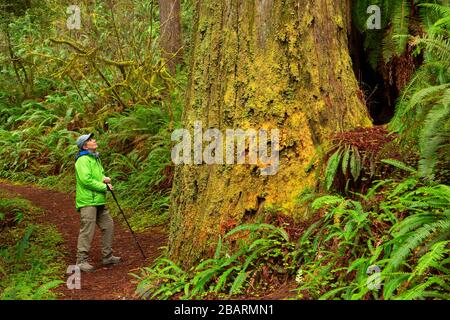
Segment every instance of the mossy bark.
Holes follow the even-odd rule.
[[[283,208],[288,214],[295,215],[302,211],[295,204],[295,198],[301,189],[314,183],[314,175],[304,172],[318,145],[326,141],[334,133],[360,126],[370,126],[371,124],[354,75],[348,50],[347,33],[350,23],[350,0],[197,0],[196,7],[190,79],[183,119],[185,128],[192,129],[194,121],[202,121],[204,129],[217,128],[223,132],[228,128],[280,129],[280,165],[278,173],[272,176],[258,175],[258,165],[177,165],[172,196],[169,250],[171,258],[187,266],[212,253],[219,236],[233,226],[252,221],[269,206]]]
[[[158,0],[160,21],[160,45],[163,57],[166,59],[169,70],[173,73],[175,72],[175,67],[177,63],[181,62],[182,57],[181,42],[181,33],[180,10],[180,0]]]

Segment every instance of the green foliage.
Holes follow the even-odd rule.
[[[448,162],[449,140],[449,128],[450,106],[449,91],[450,75],[449,71],[450,65],[450,48],[448,22],[450,18],[450,12],[447,7],[436,4],[422,4],[421,7],[427,10],[427,15],[423,18],[426,34],[422,36],[411,37],[411,42],[415,47],[415,54],[423,54],[424,62],[416,72],[410,82],[404,90],[397,104],[395,115],[390,124],[390,128],[400,134],[400,139],[404,145],[415,145],[419,152],[420,158],[418,171],[420,176],[429,179],[445,180],[448,173],[446,168],[439,165]]]
[[[398,181],[392,178],[374,183],[379,167],[378,158],[349,143],[337,144],[324,159],[324,190],[354,191],[351,199],[340,195],[325,195],[316,199],[315,194],[305,194],[304,198],[319,218],[297,239],[292,239],[284,229],[266,224],[242,225],[220,238],[214,256],[201,262],[190,270],[183,270],[175,263],[165,258],[158,259],[152,267],[143,269],[137,291],[144,298],[168,299],[173,297],[198,298],[208,294],[228,297],[253,291],[258,283],[262,288],[274,279],[296,277],[299,295],[304,298],[339,299],[448,299],[449,187],[437,181],[445,181],[442,167],[448,163],[449,146],[448,142],[450,45],[448,35],[450,10],[439,1],[413,1],[367,0],[354,2],[353,15],[355,24],[364,35],[364,44],[373,68],[403,54],[408,45],[415,48],[414,55],[423,55],[424,62],[402,93],[391,128],[400,134],[400,142],[416,144],[421,157],[418,170],[395,159],[381,161],[414,175]],[[65,25],[65,6],[73,3],[50,0],[45,2],[28,1],[0,2],[2,8],[0,62],[0,177],[54,187],[72,192],[75,140],[80,133],[94,132],[100,143],[103,163],[112,179],[123,207],[132,214],[130,221],[135,229],[144,229],[151,225],[164,224],[168,218],[169,194],[173,170],[170,165],[170,135],[181,117],[187,74],[182,65],[174,76],[169,74],[158,50],[159,19],[156,1],[121,0],[110,7],[103,2],[84,2],[80,4],[84,19],[82,31],[68,31]],[[56,297],[49,291],[60,283],[57,274],[62,272],[57,249],[62,241],[54,228],[33,225],[27,220],[35,209],[21,200],[0,198],[0,267],[2,299],[43,299]],[[379,5],[382,15],[382,30],[366,30],[368,5]],[[193,1],[182,1],[183,30],[192,29]],[[425,34],[409,36],[416,22],[410,17],[411,5],[419,9]],[[379,291],[370,289],[366,283],[375,280],[380,275],[383,288]],[[366,275],[368,268],[374,265],[381,267],[381,274]],[[184,36],[185,50],[193,42]]]
[[[222,294],[229,297],[250,290],[249,285],[268,281],[267,274],[277,275],[292,275],[294,271],[293,251],[294,245],[284,229],[268,224],[250,224],[239,226],[232,230],[219,240],[213,257],[202,261],[196,266],[187,271],[183,270],[173,262],[165,258],[159,258],[151,268],[145,268],[141,270],[141,275],[135,275],[140,281],[136,292],[143,298],[169,299],[175,295],[183,299],[199,298],[209,294]],[[238,241],[237,248],[232,248],[232,241]]]
[[[110,6],[100,2],[79,4],[83,18],[82,29],[78,32],[69,31],[66,26],[66,9],[70,2],[49,0],[45,4],[31,1],[27,10],[21,10],[20,14],[8,15],[8,26],[0,29],[0,38],[7,44],[0,49],[1,70],[0,75],[0,177],[10,180],[32,182],[67,192],[74,189],[74,157],[77,151],[75,140],[81,133],[94,132],[99,142],[102,160],[121,200],[123,207],[132,213],[130,220],[134,228],[142,230],[151,225],[161,225],[167,222],[169,194],[173,172],[170,167],[170,133],[178,124],[181,115],[187,72],[182,65],[174,75],[169,74],[160,56],[158,47],[159,29],[159,17],[157,0],[145,2],[133,0],[121,1]],[[183,1],[183,27],[191,29],[193,4],[188,1]],[[189,50],[189,36],[183,38]]]
[[[398,160],[394,159],[382,159],[381,162],[388,164],[405,171],[411,173],[417,173],[417,170],[411,167],[406,165],[402,162]]]
[[[359,201],[328,195],[317,198],[311,204],[312,209],[324,211],[322,218],[311,226],[298,241],[299,272],[302,276],[297,279],[299,286],[298,290],[301,297],[327,299],[424,299],[429,298],[448,299],[448,264],[450,228],[450,217],[448,209],[450,202],[450,189],[447,185],[423,184],[415,176],[399,182],[389,180],[379,182]],[[370,266],[378,266],[382,272],[367,275]],[[369,285],[375,283],[379,279],[382,287],[381,292]],[[382,187],[381,200],[379,191],[375,202],[375,190]],[[402,164],[392,162],[401,167],[411,169]]]
[[[376,182],[367,193],[358,195],[359,199],[351,199],[338,195],[327,195],[309,199],[311,208],[320,217],[297,239],[292,239],[284,228],[266,224],[255,224],[238,226],[219,239],[214,256],[201,262],[189,270],[184,270],[166,258],[161,258],[150,268],[144,268],[139,276],[135,275],[140,281],[136,291],[144,298],[170,299],[174,297],[184,299],[201,298],[207,296],[231,297],[237,294],[247,293],[258,283],[259,290],[263,290],[264,275],[269,269],[275,277],[295,278],[299,298],[322,299],[448,299],[450,217],[448,209],[450,202],[450,188],[446,185],[420,181],[415,175],[399,181],[385,180]],[[386,160],[386,162],[411,172],[415,170],[398,161]],[[369,274],[368,270],[374,266],[380,267],[380,272]],[[381,286],[379,291],[375,285],[378,280]]]
[[[107,175],[117,182],[116,188],[119,194],[128,194],[123,199],[123,206],[133,211],[133,215],[130,221],[135,228],[141,230],[153,225],[163,225],[167,220],[167,215],[169,204],[169,194],[173,171],[170,158],[170,118],[169,114],[158,109],[150,109],[143,107],[136,107],[125,115],[110,119],[112,133],[106,137],[106,144],[114,146],[109,155],[104,161],[107,165]],[[121,148],[132,149],[127,153],[120,152]],[[175,117],[179,118],[179,109],[177,108]]]
[[[33,216],[42,213],[42,210],[33,206],[29,201],[21,198],[14,197],[10,197],[6,194],[0,193],[0,221],[4,220],[0,224],[0,231],[7,227],[19,224],[28,216]]]
[[[340,162],[341,151],[339,148],[330,158],[327,164],[326,171],[326,189],[329,191],[333,182]],[[346,171],[346,166],[343,160],[343,167],[344,169],[344,166]],[[346,154],[348,154],[347,150],[346,149]]]
[[[364,47],[368,55],[369,62],[375,71],[380,63],[389,63],[394,56],[400,56],[404,54],[408,43],[410,32],[415,20],[411,15],[412,11],[411,8],[412,4],[416,10],[420,10],[420,14],[424,20],[428,20],[433,19],[436,13],[445,15],[448,11],[446,6],[442,5],[445,1],[425,0],[416,0],[412,2],[408,0],[391,1],[389,0],[363,0],[361,1],[353,1],[353,20],[356,27],[364,36]],[[372,5],[378,6],[381,11],[381,30],[368,30],[367,25],[367,21],[372,13],[368,13],[367,10]],[[439,19],[439,25],[445,25],[448,21],[445,19]]]
[[[350,174],[353,179],[353,181],[357,181],[361,174],[362,166],[360,153],[356,147],[349,145],[344,145],[344,147],[339,147],[337,151],[331,156],[327,163],[327,166],[325,174],[326,176],[326,190],[330,190],[340,167],[342,171],[342,174],[347,177]],[[346,190],[348,186],[347,184]]]
[[[32,222],[33,216],[42,212],[23,199],[10,197],[0,194],[0,212],[19,212],[23,213],[23,218],[14,225],[2,230],[0,234],[0,299],[53,299],[57,297],[51,290],[63,282],[60,277],[64,267],[62,254],[59,247],[62,243],[62,238],[54,226],[37,225]]]
[[[173,262],[164,258],[160,258],[155,263],[152,268],[143,268],[141,277],[133,275],[142,281],[138,284],[137,291],[143,298],[154,298],[167,299],[171,297],[175,294],[183,290],[186,285],[187,275],[184,271]]]
[[[425,119],[423,128],[421,133],[419,145],[421,152],[421,158],[419,162],[419,171],[422,176],[432,179],[434,178],[434,172],[439,160],[439,156],[437,153],[442,154],[449,150],[449,146],[448,141],[450,137],[450,129],[449,125],[450,113],[450,104],[444,105],[436,105],[430,110]]]
[[[374,180],[385,179],[390,172],[389,166],[383,165],[383,157],[388,156],[401,158],[402,157],[397,150],[397,145],[394,140],[394,136],[383,127],[378,126],[371,128],[358,128],[335,135],[332,139],[331,147],[322,157],[317,171],[320,175],[318,179],[321,186],[320,190],[329,191],[333,190],[344,194],[348,194],[352,192],[366,192]]]

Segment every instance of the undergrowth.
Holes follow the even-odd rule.
[[[11,300],[31,299],[36,300],[57,298],[57,294],[51,290],[63,283],[61,276],[64,272],[63,257],[60,248],[63,239],[54,226],[33,223],[33,217],[43,212],[39,209],[35,208],[26,200],[19,198],[9,198],[3,192],[0,196],[0,245],[0,299]]]
[[[141,281],[137,288],[138,294],[145,298],[160,299],[167,299],[177,295],[180,299],[203,298],[208,294],[217,296],[221,295],[232,296],[244,293],[256,293],[258,284],[260,291],[262,285],[268,285],[270,279],[277,275],[286,276],[294,272],[293,254],[295,245],[289,240],[289,236],[286,231],[269,224],[255,224],[241,225],[220,238],[213,257],[205,260],[189,270],[185,271],[174,262],[165,257],[158,259],[152,268],[143,268],[140,275],[132,274]]]
[[[201,262],[189,270],[185,270],[166,257],[159,258],[152,267],[143,268],[140,275],[133,275],[140,280],[137,291],[142,298],[163,299],[176,298],[185,299],[211,298],[215,297],[230,298],[240,294],[260,295],[272,285],[295,279],[297,286],[297,297],[301,299],[425,299],[430,298],[445,299],[449,298],[450,224],[450,187],[446,185],[425,183],[413,175],[401,181],[385,180],[377,181],[367,193],[350,198],[339,195],[319,195],[314,198],[308,197],[305,205],[310,205],[317,219],[298,239],[291,238],[283,226],[278,227],[268,224],[241,225],[220,238],[214,256]]]

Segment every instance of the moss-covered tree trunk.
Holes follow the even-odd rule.
[[[228,128],[280,129],[280,164],[278,173],[270,176],[259,175],[258,165],[179,165],[176,169],[172,198],[169,250],[171,258],[187,266],[212,253],[219,236],[233,226],[252,221],[268,207],[283,208],[292,216],[302,211],[296,207],[294,199],[302,188],[313,184],[314,176],[305,170],[318,146],[336,132],[371,124],[354,75],[348,50],[347,33],[350,23],[350,0],[197,0],[196,5],[190,80],[183,119],[185,128],[193,129],[194,121],[202,121],[203,129],[217,128],[223,132]]]

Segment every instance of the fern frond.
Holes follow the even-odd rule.
[[[450,16],[450,7],[434,3],[422,3],[417,5],[420,7],[426,8],[434,12],[439,16],[442,17],[446,17]]]
[[[440,104],[447,106],[450,106],[450,90],[446,90],[448,91],[445,91],[443,95],[441,100],[437,103]]]
[[[329,191],[331,187],[335,178],[337,171],[341,158],[341,148],[337,148],[339,149],[329,158],[325,172],[325,176],[326,188]]]
[[[381,162],[391,165],[395,167],[406,171],[414,174],[418,171],[398,160],[394,159],[382,159]]]
[[[355,182],[358,178],[360,174],[361,170],[361,158],[358,150],[356,147],[352,146],[352,151],[350,159],[350,171],[353,177],[353,178]]]
[[[411,10],[410,5],[408,0],[402,0],[397,2],[399,4],[395,6],[393,13],[392,20],[392,25],[393,35],[401,37],[394,37],[394,41],[396,44],[396,54],[401,55],[404,53],[408,39],[406,36],[408,35],[409,22],[410,10]]]
[[[414,107],[415,107],[419,104],[438,100],[450,87],[450,83],[440,85],[432,86],[427,87],[416,92],[410,99],[408,104],[405,109],[402,113],[404,114],[412,111]]]
[[[447,5],[442,5],[435,3],[425,3],[417,5],[424,9],[427,19],[423,19],[427,21],[426,29],[427,33],[439,33],[445,30],[450,30],[450,7]],[[431,19],[428,18],[431,17]]]
[[[400,295],[396,297],[395,296],[395,300],[404,300],[425,299],[423,298],[428,297],[432,296],[431,292],[429,290],[427,293],[426,289],[435,284],[444,287],[446,286],[445,281],[445,280],[440,277],[436,276],[428,279],[426,282],[416,286],[406,291]]]
[[[450,250],[446,248],[449,245],[450,241],[441,241],[436,243],[431,247],[430,251],[425,254],[420,258],[418,263],[415,269],[410,277],[408,281],[410,281],[415,275],[420,276],[426,272],[432,265],[437,263],[441,261],[445,256],[449,254]]]
[[[253,232],[258,231],[268,230],[275,234],[277,234],[282,237],[285,241],[289,241],[289,236],[285,230],[283,229],[270,224],[260,223],[262,224],[247,224],[241,225],[228,232],[224,237],[225,238],[226,238],[236,233],[243,231],[249,231]]]
[[[434,56],[434,58],[443,62],[450,62],[450,41],[447,36],[436,34],[429,34],[421,37],[415,37],[413,40],[413,44],[423,47],[425,51]]]
[[[342,157],[342,164],[341,162],[342,168],[342,173],[345,175],[347,171],[349,164],[350,152],[350,148],[347,146],[345,149],[344,153]]]
[[[314,200],[311,206],[314,211],[329,205],[334,205],[342,202],[346,200],[342,197],[340,196],[336,196],[326,195],[328,196],[323,196]]]
[[[394,40],[394,37],[392,29],[390,29],[382,41],[382,54],[384,62],[387,63],[393,58],[397,51],[396,44]]]
[[[434,223],[434,222],[438,221],[442,218],[439,214],[425,213],[419,213],[410,216],[406,218],[396,225],[392,226],[392,233],[394,237],[401,237],[414,230],[426,224]]]
[[[389,272],[397,270],[400,266],[406,262],[406,258],[411,252],[413,250],[437,233],[448,233],[450,230],[450,220],[441,220],[433,223],[425,225],[418,229],[394,250],[391,261],[388,264],[386,268]]]
[[[420,154],[421,158],[419,162],[419,173],[422,177],[426,177],[429,179],[433,179],[433,171],[438,161],[437,152],[440,146],[446,142],[448,143],[450,136],[448,129],[448,121],[450,117],[450,106],[439,105],[435,105],[429,113],[427,114],[422,131],[419,144],[420,148]]]
[[[409,274],[390,274],[392,275],[385,276],[385,282],[383,288],[383,295],[384,299],[389,300],[393,296],[395,292],[401,285],[405,283],[409,276]]]

